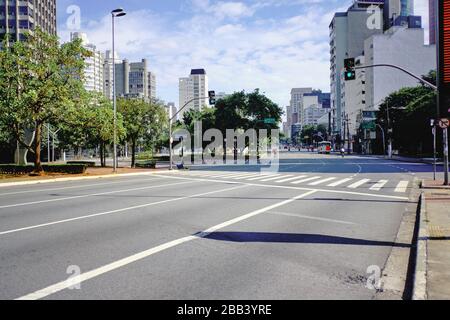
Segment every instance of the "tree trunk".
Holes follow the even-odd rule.
[[[99,148],[100,161],[101,167],[104,167],[103,158],[103,148],[102,143],[100,143]]]
[[[41,142],[42,128],[42,124],[38,122],[36,122],[35,141],[35,164],[34,173],[36,174],[40,174],[44,171],[43,170],[41,162]]]
[[[131,167],[134,168],[135,168],[135,163],[136,147],[136,141],[134,138],[132,141],[132,158]]]

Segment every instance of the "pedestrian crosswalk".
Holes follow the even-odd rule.
[[[366,189],[372,191],[388,191],[396,193],[406,193],[410,187],[410,181],[403,180],[399,181],[393,181],[386,179],[375,179],[351,177],[344,177],[316,175],[305,173],[288,173],[290,174],[276,173],[246,172],[228,172],[194,171],[188,171],[186,172],[179,172],[178,174],[197,178],[230,180],[243,181],[250,183],[265,183],[284,184],[296,186],[303,186],[336,188],[359,189]]]

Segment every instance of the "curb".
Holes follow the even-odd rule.
[[[427,300],[427,243],[428,237],[426,215],[426,204],[425,195],[422,191],[420,198],[420,208],[418,216],[419,232],[416,244],[415,271],[414,269],[413,285],[412,300]]]
[[[58,178],[42,180],[30,181],[10,182],[4,183],[0,183],[0,188],[16,186],[34,185],[39,184],[45,184],[59,182],[67,182],[85,180],[103,179],[110,178],[128,177],[133,176],[141,176],[159,174],[163,172],[165,173],[174,172],[169,170],[165,171],[161,170],[162,171],[146,172],[127,173],[117,174],[100,175],[94,176],[73,177],[67,178]]]

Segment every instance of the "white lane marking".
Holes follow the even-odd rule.
[[[282,176],[284,175],[279,176],[281,175],[276,175],[276,176],[262,180],[260,181],[262,182],[266,182],[273,181],[278,179],[292,177],[292,175],[286,175]]]
[[[38,193],[42,192],[55,191],[73,189],[89,187],[103,186],[106,185],[123,184],[129,182],[142,182],[157,181],[162,179],[160,178],[151,178],[147,179],[138,179],[134,180],[119,181],[103,183],[91,184],[74,186],[64,187],[54,188],[42,189],[30,190],[13,192],[5,193],[0,193],[0,197],[20,194],[33,193]]]
[[[246,185],[241,185],[236,187],[228,188],[210,192],[198,194],[166,200],[148,203],[146,204],[130,207],[104,212],[82,216],[77,217],[73,218],[50,222],[32,226],[26,227],[0,232],[0,236],[19,232],[29,230],[60,224],[81,220],[102,216],[118,213],[122,213],[127,211],[149,207],[157,205],[169,203],[208,195],[223,192],[229,191],[240,188],[247,187]]]
[[[285,205],[309,196],[315,193],[317,191],[310,191],[303,194],[249,213],[236,218],[217,225],[210,228],[193,236],[184,237],[141,252],[90,271],[79,275],[70,279],[69,281],[65,280],[24,296],[20,297],[14,300],[36,300],[41,299],[58,292],[91,279],[125,266],[151,256],[157,253],[194,240],[204,238],[214,232],[240,222]]]
[[[400,181],[395,190],[394,191],[394,192],[399,193],[404,193],[406,192],[409,185],[409,181]]]
[[[31,202],[21,203],[8,205],[0,206],[0,209],[10,208],[17,207],[47,203],[63,201],[68,200],[78,199],[92,197],[104,195],[107,195],[119,193],[124,193],[134,191],[144,190],[176,185],[177,184],[167,184],[163,185],[156,185],[144,187],[127,189],[123,189],[119,190],[86,195],[74,196],[61,198],[44,200]],[[181,184],[185,184],[190,182],[186,182],[184,183],[179,183]]]
[[[235,180],[244,179],[257,176],[258,175],[260,175],[259,171],[258,173],[254,173],[240,176],[234,177],[232,178]]]
[[[371,179],[364,179],[360,180],[355,183],[348,186],[347,188],[354,189],[358,188],[358,187],[363,185],[371,181],[369,180]]]
[[[300,176],[296,176],[291,178],[279,180],[275,182],[277,183],[282,183],[287,182],[298,179],[305,178],[308,176],[302,175]]]
[[[272,174],[261,174],[257,177],[255,178],[245,179],[248,181],[253,181],[260,180],[270,177],[268,176],[272,176]]]
[[[353,225],[357,225],[357,224],[352,222],[340,220],[324,218],[314,216],[310,216],[306,215],[289,213],[281,212],[267,212],[270,214],[286,216],[293,217],[301,218],[305,219],[321,221],[337,223],[342,224]]]
[[[354,179],[351,178],[346,178],[335,182],[328,185],[328,187],[336,187],[341,185]]]
[[[232,179],[244,177],[251,176],[253,176],[257,173],[246,173],[244,172],[238,173],[235,172],[228,176],[224,176],[228,179]]]
[[[378,194],[359,192],[339,190],[324,189],[316,188],[297,187],[293,186],[285,186],[269,184],[263,184],[244,182],[236,182],[224,180],[214,180],[201,178],[196,181],[210,182],[228,184],[240,184],[250,186],[265,188],[270,188],[291,190],[314,191],[328,193],[340,194],[353,195],[363,196],[367,197],[380,198],[392,199],[405,201],[410,199],[407,197],[397,196],[385,194]],[[173,176],[155,175],[169,179],[178,179],[185,180],[188,178],[177,177]]]
[[[379,191],[388,183],[388,180],[381,180],[378,182],[370,188],[370,190]]]
[[[308,185],[312,186],[316,186],[320,184],[326,183],[336,179],[336,177],[331,177],[329,178],[324,179],[317,181],[313,182]]]
[[[315,176],[317,177],[312,177],[296,181],[291,182],[291,184],[299,184],[315,180],[321,179],[321,177],[319,176]]]

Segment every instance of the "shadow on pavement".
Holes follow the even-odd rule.
[[[411,244],[360,239],[316,234],[295,234],[273,233],[243,232],[214,232],[204,238],[207,239],[220,241],[237,242],[244,242],[289,243],[321,244],[353,245],[364,246],[382,246],[393,247],[410,248]]]

